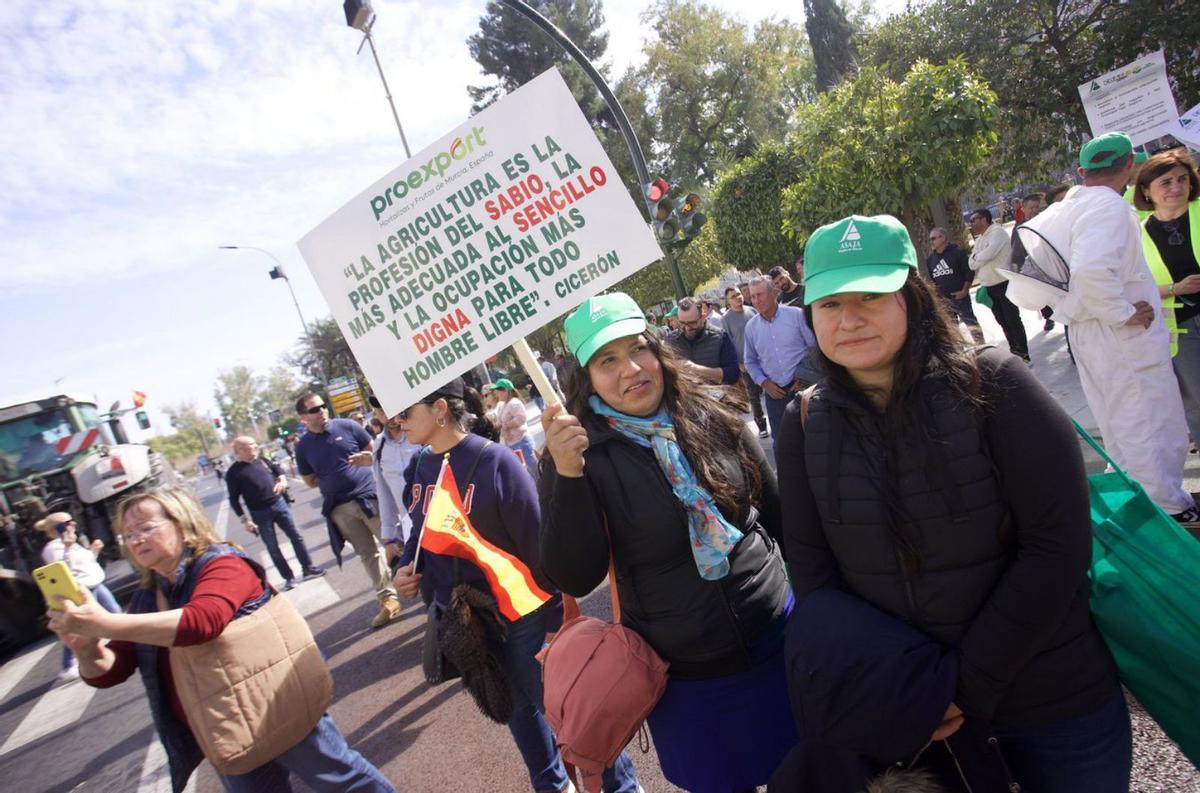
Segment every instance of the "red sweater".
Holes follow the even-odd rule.
[[[216,638],[232,620],[236,612],[243,604],[260,596],[262,592],[262,585],[255,571],[241,558],[231,554],[218,557],[207,564],[199,575],[191,599],[184,605],[173,646],[185,646],[201,644]],[[108,672],[96,678],[83,678],[85,683],[98,688],[108,688],[122,683],[137,670],[134,642],[114,640],[107,645],[115,655],[114,664]],[[169,663],[169,648],[163,647],[158,650],[158,671],[171,711],[185,726],[188,722],[174,686]]]

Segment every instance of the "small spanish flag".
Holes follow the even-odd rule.
[[[435,489],[426,513],[419,546],[430,552],[462,558],[472,562],[485,574],[500,610],[511,622],[532,612],[550,599],[550,595],[537,585],[528,567],[519,559],[483,538],[472,526],[463,506],[452,470],[444,459]]]
[[[135,408],[140,408],[144,406],[146,401],[146,393],[139,391],[133,391],[132,398],[133,404]]]

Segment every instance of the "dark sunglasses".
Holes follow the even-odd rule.
[[[408,414],[410,410],[418,405],[431,406],[443,397],[437,397],[430,400],[424,400],[413,405],[397,413],[395,417],[402,421],[406,421],[408,418]]]
[[[301,415],[316,415],[326,408],[325,404],[320,404],[301,411]]]
[[[57,533],[61,535],[65,533],[69,528],[77,525],[75,520],[70,520],[55,524],[55,529]]]

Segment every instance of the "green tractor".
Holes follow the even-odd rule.
[[[0,656],[35,639],[44,629],[45,604],[30,574],[33,569],[44,564],[40,552],[49,538],[34,529],[34,524],[50,512],[67,511],[77,520],[79,534],[105,542],[100,561],[110,561],[120,556],[119,540],[113,530],[115,503],[132,491],[175,483],[175,474],[166,458],[141,443],[130,443],[121,423],[117,404],[106,413],[101,413],[93,400],[78,396],[61,394],[0,407]],[[138,423],[149,426],[142,414]]]

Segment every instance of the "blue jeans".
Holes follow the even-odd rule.
[[[556,747],[555,737],[544,717],[542,670],[535,656],[544,643],[549,607],[544,607],[509,626],[508,638],[502,650],[509,675],[514,703],[514,714],[507,725],[528,770],[535,793],[557,793],[566,787],[568,780],[562,760]],[[638,786],[635,769],[627,754],[622,752],[613,766],[603,772],[602,783],[604,793],[636,793]]]
[[[120,613],[121,609],[115,598],[109,589],[102,583],[90,590],[93,597],[102,608],[111,613]],[[66,645],[62,645],[62,668],[67,669],[75,663],[75,657],[72,651]]]
[[[292,789],[289,778],[292,773],[317,793],[351,791],[358,793],[395,793],[395,789],[379,770],[348,745],[327,712],[309,734],[298,744],[269,762],[246,774],[225,776],[218,775],[225,790],[231,793],[290,793]]]
[[[534,446],[531,438],[526,434],[521,440],[508,447],[516,453],[536,482],[538,478],[537,465],[537,459]]]
[[[251,519],[258,527],[259,535],[269,555],[281,576],[286,580],[291,580],[295,577],[287,561],[280,550],[275,532],[276,523],[290,540],[297,559],[302,567],[302,572],[311,569],[313,565],[303,540],[296,527],[286,501],[282,496],[278,496],[270,506],[262,509],[249,509]]]
[[[1001,752],[1015,781],[1028,793],[1129,793],[1132,756],[1131,730],[1128,711],[1122,691],[1118,689],[1105,705],[1092,713],[1059,722],[1031,727],[993,727],[992,733],[999,742]]]

